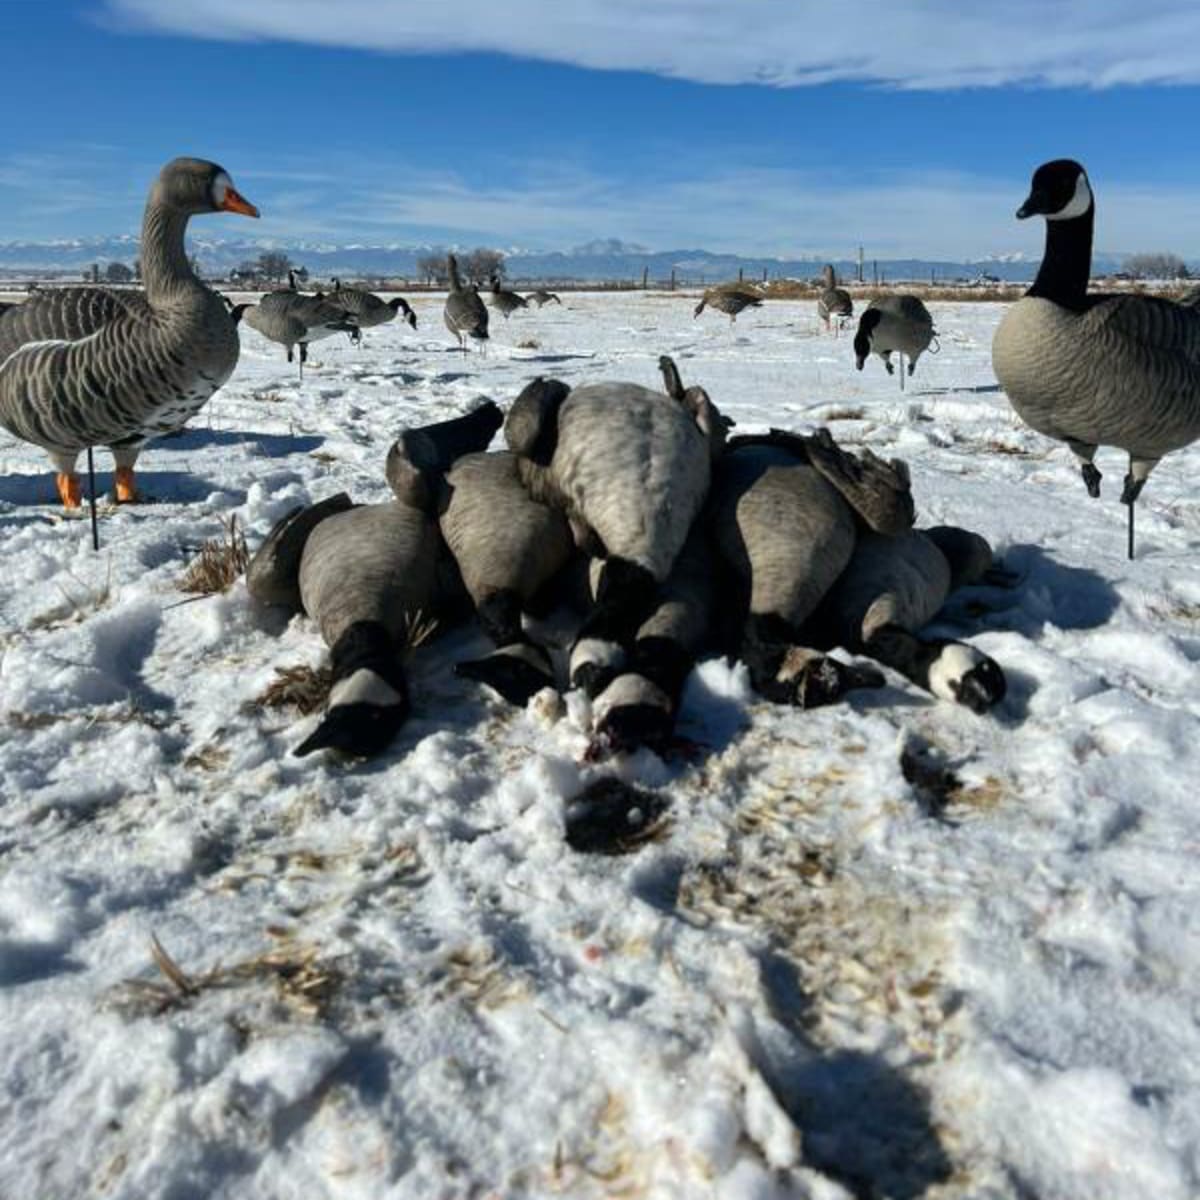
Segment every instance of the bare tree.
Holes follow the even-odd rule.
[[[105,268],[104,276],[106,281],[112,283],[128,283],[133,279],[134,273],[132,269],[122,262],[112,261]]]
[[[505,257],[502,251],[481,247],[477,247],[461,260],[462,270],[469,283],[481,285],[494,275],[502,279],[505,274]]]
[[[447,283],[446,256],[444,251],[438,250],[417,258],[416,267],[421,277],[430,283]]]
[[[288,255],[279,251],[265,251],[258,256],[257,267],[260,274],[269,280],[276,281],[282,280],[294,266]]]
[[[1190,277],[1186,263],[1179,255],[1167,252],[1150,252],[1131,255],[1124,260],[1122,265],[1125,272],[1135,278],[1144,279],[1186,279]]]

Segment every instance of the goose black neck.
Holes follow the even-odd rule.
[[[1026,295],[1044,298],[1071,309],[1081,312],[1086,306],[1086,296],[1090,272],[1095,210],[1093,203],[1080,217],[1064,220],[1048,220],[1044,256],[1037,277]]]

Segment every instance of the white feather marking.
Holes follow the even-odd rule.
[[[403,703],[404,697],[375,672],[367,668],[360,668],[348,677],[334,684],[330,693],[328,708],[352,704],[367,704],[379,707],[390,707]]]
[[[1055,213],[1047,214],[1047,220],[1065,220],[1078,218],[1086,213],[1092,202],[1092,195],[1086,173],[1081,171],[1077,179],[1075,190],[1071,200],[1061,209]]]
[[[954,702],[958,699],[957,687],[968,672],[985,660],[985,656],[973,647],[962,643],[950,643],[945,647],[931,665],[928,672],[929,689],[936,697]]]
[[[635,674],[617,676],[593,703],[593,720],[598,725],[602,724],[610,712],[617,708],[635,706],[648,706],[660,708],[669,713],[672,707],[670,699],[665,692],[645,677]]]
[[[594,664],[607,667],[615,667],[624,659],[624,649],[617,643],[599,639],[585,638],[576,643],[571,655],[569,667],[570,673],[573,677],[580,667],[586,664]]]

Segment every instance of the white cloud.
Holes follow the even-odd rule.
[[[593,68],[634,70],[708,83],[753,83],[786,88],[849,79],[929,89],[1021,83],[1079,87],[1200,82],[1200,5],[1193,0],[846,0],[504,0],[171,0],[102,0],[107,17],[126,27],[215,39],[264,39],[395,52],[493,52]]]

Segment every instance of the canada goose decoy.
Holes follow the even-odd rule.
[[[1033,429],[1065,443],[1078,459],[1089,496],[1099,497],[1101,474],[1092,461],[1099,445],[1119,447],[1130,457],[1120,501],[1128,506],[1128,557],[1134,555],[1134,506],[1151,471],[1163,456],[1200,438],[1200,308],[1147,295],[1087,295],[1096,205],[1086,170],[1076,161],[1061,158],[1039,166],[1033,175],[1030,193],[1015,215],[1020,219],[1041,214],[1046,220],[1045,252],[1037,277],[1024,297],[1009,307],[994,337],[991,356],[997,378],[1019,416]]]
[[[287,290],[265,293],[257,304],[238,304],[232,309],[231,316],[235,323],[242,320],[268,339],[286,347],[288,363],[294,361],[294,347],[299,346],[299,378],[303,380],[303,368],[307,360],[309,343],[342,332],[354,335],[359,328],[353,319],[341,308],[318,299]]]
[[[539,309],[548,303],[552,302],[561,305],[561,301],[558,295],[544,289],[538,289],[528,294],[525,299],[534,301],[537,305]]]
[[[434,511],[402,500],[356,507],[342,494],[286,515],[268,535],[246,568],[248,592],[259,602],[304,611],[317,622],[331,653],[333,684],[322,723],[295,750],[297,756],[328,748],[359,756],[375,755],[386,747],[409,714],[409,697],[400,656],[414,622],[442,619],[454,609],[462,586],[443,548]],[[413,449],[410,457],[437,466],[450,464],[458,451],[474,451],[489,440],[498,423],[485,413],[411,430],[399,445]]]
[[[100,444],[111,447],[116,465],[116,498],[121,503],[137,498],[133,465],[148,438],[180,429],[232,374],[240,352],[236,328],[220,297],[195,276],[185,250],[184,237],[189,219],[195,214],[226,211],[256,217],[259,211],[236,191],[227,172],[215,163],[193,158],[177,158],[164,166],[150,189],[141,230],[143,292],[92,287],[43,290],[0,316],[0,423],[16,436],[46,449],[56,470],[58,494],[66,508],[79,507],[82,491],[75,467],[81,451]]]
[[[474,288],[465,288],[460,277],[457,260],[452,253],[446,257],[449,280],[449,291],[444,308],[444,321],[449,331],[456,336],[460,347],[465,352],[465,336],[482,343],[488,340],[488,310]]]
[[[718,310],[730,316],[731,324],[736,321],[736,316],[746,308],[762,306],[762,297],[756,293],[745,289],[733,287],[706,289],[694,311],[694,320],[707,306]]]
[[[724,445],[727,423],[702,388],[691,388],[679,400],[631,383],[596,383],[571,390],[563,382],[539,379],[527,386],[511,407],[505,422],[505,439],[519,459],[520,476],[533,497],[561,508],[569,519],[577,545],[587,553],[605,559],[596,590],[596,602],[580,630],[570,661],[571,682],[595,695],[615,676],[628,644],[651,610],[708,492],[712,462]]]
[[[992,549],[981,536],[955,527],[939,527],[890,537],[866,530],[859,537],[849,563],[825,598],[814,625],[825,630],[827,639],[893,668],[934,696],[962,704],[980,715],[996,705],[1006,694],[1006,679],[998,663],[971,644],[954,640],[921,638],[918,632],[932,620],[953,590],[982,580],[992,564]]]
[[[896,373],[890,357],[894,351],[900,355],[900,387],[905,390],[905,360],[907,356],[907,375],[912,375],[919,358],[936,336],[932,318],[923,302],[915,295],[899,294],[878,297],[872,300],[860,318],[853,344],[857,369],[862,370],[868,355],[873,352],[881,357],[889,374]]]
[[[406,300],[399,296],[387,301],[364,289],[343,286],[335,276],[332,280],[334,286],[333,291],[325,297],[326,300],[344,309],[360,329],[371,328],[391,320],[402,311],[404,320],[414,331],[417,326],[416,314]]]
[[[733,632],[757,690],[771,700],[808,707],[834,700],[847,688],[882,681],[815,653],[807,658],[793,652],[806,644],[805,626],[854,554],[860,524],[890,535],[909,530],[914,514],[907,470],[901,462],[886,463],[865,451],[860,458],[842,451],[825,429],[807,438],[780,432],[733,439],[716,468],[708,512],[715,545],[731,577],[735,599],[732,611],[746,614],[743,624]]]
[[[835,332],[839,332],[842,324],[853,315],[853,302],[848,290],[837,286],[835,271],[832,264],[826,264],[823,270],[824,289],[818,297],[817,304],[818,315],[827,330],[832,326]]]
[[[527,299],[510,290],[503,288],[497,276],[492,274],[489,281],[489,285],[492,305],[507,319],[512,313],[518,309],[527,307]]]

